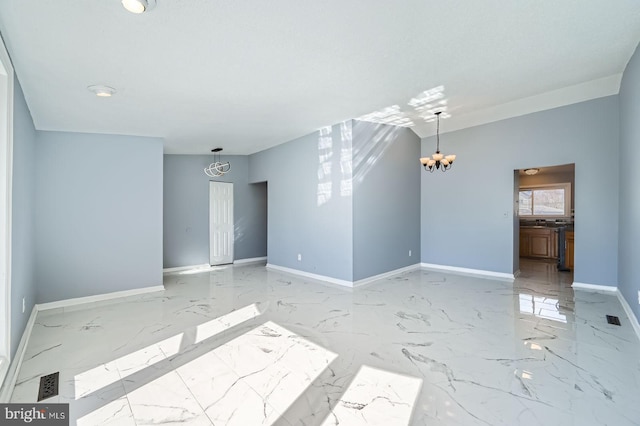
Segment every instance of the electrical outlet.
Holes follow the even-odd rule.
[[[297,259],[299,261],[303,260],[302,259],[302,255],[299,253],[298,252]]]
[[[413,256],[412,255],[412,250],[409,250],[409,257]]]
[[[24,313],[26,308],[25,298],[23,296],[22,303],[22,313]]]

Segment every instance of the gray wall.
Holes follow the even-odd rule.
[[[20,85],[16,77],[14,84],[13,174],[12,225],[11,306],[11,358],[15,354],[33,306],[36,302],[35,259],[34,205],[35,197],[35,179],[39,172],[34,166],[36,139],[36,131]],[[22,313],[22,298],[25,298],[25,312]]]
[[[640,239],[640,169],[637,163],[640,153],[640,52],[637,48],[623,75],[619,98],[620,98],[621,133],[620,142],[620,161],[619,165],[620,175],[620,204],[619,215],[620,221],[619,260],[619,289],[635,313],[636,318],[640,318],[640,307],[638,303],[638,293],[640,289],[640,265],[638,261],[640,257],[639,243]]]
[[[575,282],[614,286],[618,284],[618,174],[615,170],[615,163],[603,161],[603,152],[608,159],[619,157],[619,103],[616,95],[448,133],[441,134],[441,149],[445,154],[454,153],[459,155],[452,170],[445,173],[422,173],[421,207],[422,262],[508,273],[513,273],[513,243],[514,239],[513,214],[513,171],[519,169],[575,163]],[[422,140],[422,155],[431,155],[435,150],[435,137]],[[446,131],[446,119],[440,125]]]
[[[414,132],[407,128],[358,121],[353,122],[353,243],[354,281],[418,263],[420,259],[420,174],[422,168],[419,163],[420,151],[420,140]]]
[[[275,265],[349,281],[353,280],[353,210],[351,190],[351,120],[313,133],[264,151],[249,156],[249,182],[268,182],[268,262]],[[297,253],[302,254],[302,261],[297,260]]]
[[[57,132],[38,132],[36,162],[31,166],[36,178],[36,277],[38,284],[38,302],[46,302],[158,285],[162,285],[162,209],[163,149],[162,140],[155,138]]]
[[[212,162],[212,155],[164,155],[164,268],[202,264],[209,263],[209,181],[230,182],[234,184],[234,213],[235,231],[234,260],[267,256],[267,206],[266,184],[248,184],[248,156],[222,156],[223,161],[230,161],[232,167],[229,173],[220,178],[213,179],[206,176],[203,169]]]

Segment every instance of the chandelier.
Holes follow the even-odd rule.
[[[420,161],[424,168],[430,172],[432,172],[437,169],[439,169],[443,172],[450,169],[453,163],[457,156],[452,154],[446,156],[440,153],[439,146],[439,123],[441,111],[435,112],[435,113],[437,120],[437,148],[436,152],[432,156],[432,158],[428,157],[420,158]]]
[[[222,176],[230,171],[230,165],[229,161],[222,163],[221,161],[219,152],[221,152],[224,148],[216,148],[211,150],[214,154],[214,162],[210,164],[207,168],[204,169],[205,174],[211,178],[218,177]]]

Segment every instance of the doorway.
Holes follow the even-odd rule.
[[[557,166],[539,167],[517,170],[514,174],[514,192],[517,220],[514,220],[514,273],[520,270],[520,260],[543,262],[554,266],[560,272],[572,273],[574,268],[573,257],[575,189],[575,163]]]
[[[233,263],[234,257],[234,206],[233,183],[219,182],[210,181],[209,223],[210,233],[210,265],[216,265],[229,264]]]

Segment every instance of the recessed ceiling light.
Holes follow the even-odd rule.
[[[88,86],[87,89],[92,92],[97,96],[102,97],[110,97],[114,94],[116,93],[116,89],[113,88],[108,86],[100,85],[91,85],[93,86]]]
[[[155,6],[156,2],[155,0],[121,0],[123,7],[131,13],[140,14],[146,11],[150,10]]]
[[[534,175],[538,173],[539,171],[540,170],[536,168],[532,168],[530,169],[526,169],[524,170],[525,174],[530,175]]]

